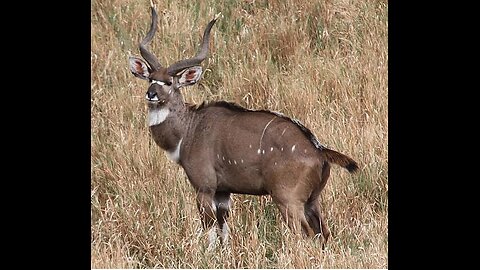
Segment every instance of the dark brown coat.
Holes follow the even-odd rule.
[[[205,31],[201,50],[195,57],[177,62],[167,68],[162,67],[153,55],[145,49],[145,45],[152,39],[156,26],[156,13],[152,7],[152,23],[150,31],[140,45],[142,55],[146,61],[136,57],[130,57],[130,69],[135,76],[148,80],[150,84],[146,96],[149,108],[149,125],[152,136],[157,145],[166,151],[168,157],[184,168],[190,182],[197,192],[197,205],[202,217],[203,227],[210,228],[217,222],[222,242],[226,240],[227,230],[226,220],[229,210],[231,193],[259,195],[270,195],[290,228],[295,232],[303,231],[308,236],[322,235],[326,241],[330,233],[320,212],[319,195],[327,182],[330,172],[330,164],[335,163],[354,173],[358,168],[357,162],[346,156],[323,146],[308,129],[298,121],[276,112],[249,110],[238,105],[224,101],[204,103],[199,106],[184,103],[180,89],[185,86],[192,85],[200,79],[202,72],[200,64],[206,57],[210,30],[216,19],[210,22]]]

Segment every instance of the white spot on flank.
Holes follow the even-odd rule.
[[[294,145],[293,144],[292,149],[291,151],[294,152],[296,145]]]
[[[178,163],[178,162],[180,158],[180,149],[183,138],[182,137],[173,151],[166,151],[167,157],[171,160]]]
[[[159,110],[158,109],[150,110],[148,114],[148,125],[151,126],[152,126],[160,124],[166,119],[170,112],[168,108],[164,108]]]
[[[257,153],[260,154],[261,153],[261,149],[258,149]]]
[[[273,151],[275,149],[272,147],[271,146],[270,151]]]

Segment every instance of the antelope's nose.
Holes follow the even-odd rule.
[[[152,91],[148,91],[146,95],[146,99],[150,101],[158,100],[158,98],[157,93]]]

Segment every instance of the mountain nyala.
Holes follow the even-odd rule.
[[[145,47],[153,38],[157,28],[157,13],[152,6],[150,30],[139,44],[139,50],[142,58],[130,56],[129,61],[130,70],[135,76],[149,82],[145,97],[148,108],[148,124],[151,135],[156,144],[164,150],[168,158],[182,167],[195,191],[197,205],[203,227],[208,234],[210,243],[214,243],[219,235],[222,244],[228,240],[228,228],[227,221],[231,204],[231,194],[269,195],[278,208],[283,219],[294,234],[302,234],[308,237],[318,237],[324,245],[330,234],[321,210],[319,197],[329,178],[331,164],[337,164],[352,173],[358,170],[358,165],[352,158],[326,147],[319,142],[313,133],[299,121],[277,112],[266,110],[251,110],[231,102],[221,101],[213,101],[196,105],[184,102],[182,95],[183,88],[195,84],[200,80],[203,70],[201,64],[206,58],[209,48],[210,32],[219,16],[210,21],[204,31],[201,46],[196,56],[178,61],[168,66],[163,66],[155,56]]]

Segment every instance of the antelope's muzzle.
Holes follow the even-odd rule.
[[[159,100],[158,97],[157,93],[152,91],[148,91],[146,94],[146,99],[149,101],[157,101]]]

